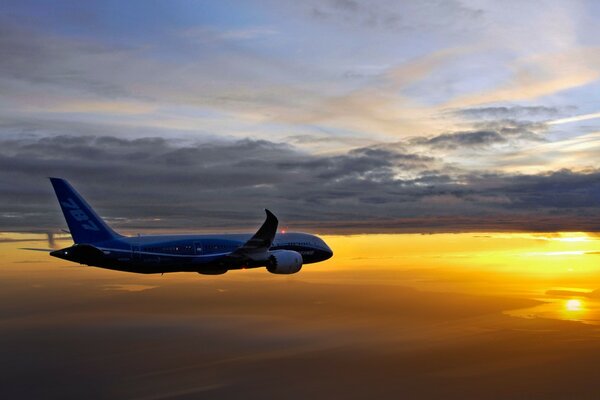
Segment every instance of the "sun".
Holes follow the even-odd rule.
[[[566,310],[571,311],[580,311],[582,308],[582,304],[580,300],[575,299],[571,299],[567,301],[566,300],[565,306]]]

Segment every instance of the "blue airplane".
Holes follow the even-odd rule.
[[[52,184],[75,245],[49,253],[54,257],[86,265],[114,270],[146,274],[176,272],[194,272],[211,275],[220,274],[236,269],[264,267],[270,272],[276,274],[293,274],[301,270],[303,264],[320,262],[332,258],[333,252],[324,241],[317,236],[305,233],[277,233],[278,219],[270,211],[266,210],[266,220],[255,234],[155,235],[141,235],[129,237],[118,234],[103,221],[76,190],[65,179],[49,178]]]

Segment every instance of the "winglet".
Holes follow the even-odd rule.
[[[238,255],[265,252],[270,248],[277,232],[278,220],[274,214],[267,209],[265,209],[266,215],[266,219],[262,225],[258,230],[247,242],[232,253],[234,256]]]

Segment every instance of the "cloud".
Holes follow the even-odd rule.
[[[591,113],[587,114],[579,115],[553,120],[548,122],[549,125],[556,125],[574,122],[584,121],[587,120],[600,118],[600,112],[595,112],[597,113]]]
[[[546,290],[545,294],[552,297],[584,297],[594,299],[600,298],[600,290],[596,289],[591,291],[587,291],[567,290],[551,289],[553,290]],[[596,254],[591,252],[587,252],[584,254]]]
[[[544,142],[543,134],[547,131],[546,125],[542,123],[534,123],[525,121],[505,120],[497,120],[474,123],[471,130],[450,132],[432,136],[418,137],[409,138],[405,142],[412,147],[423,147],[434,150],[463,150],[482,149],[497,144],[508,144],[517,146],[524,142]]]
[[[31,136],[14,139],[0,139],[0,223],[3,230],[43,232],[56,231],[64,225],[46,176],[61,176],[69,179],[112,224],[121,230],[156,229],[250,229],[262,221],[261,209],[267,207],[276,212],[285,225],[333,232],[497,230],[598,230],[593,218],[598,212],[597,200],[600,193],[600,172],[594,170],[580,173],[564,170],[535,175],[471,172],[450,166],[433,157],[415,152],[400,144],[362,147],[334,155],[312,155],[285,144],[261,140],[246,140],[186,143],[160,138],[126,139],[108,136],[64,136],[42,137]]]
[[[271,118],[281,110],[298,107],[298,103],[312,96],[307,84],[299,85],[302,75],[296,67],[282,61],[276,61],[267,55],[225,47],[216,49],[214,43],[191,43],[188,36],[176,36],[173,52],[185,48],[186,54],[185,61],[164,57],[162,45],[148,46],[143,44],[123,45],[107,44],[101,41],[46,33],[40,30],[18,26],[8,20],[0,29],[0,52],[6,55],[0,62],[0,101],[4,106],[4,115],[11,118],[19,114],[39,119],[58,116],[70,120],[106,120],[107,115],[114,116],[114,124],[176,127],[200,114],[204,116],[214,113],[234,114],[237,120],[254,122]],[[255,37],[268,31],[257,29],[246,31],[230,31],[220,33],[232,37]]]
[[[573,103],[581,113],[589,113],[574,99],[529,103],[525,101],[591,81],[597,77],[598,52],[594,47],[550,46],[537,52],[503,52],[507,47],[488,42],[487,19],[497,25],[497,19],[457,2],[394,3],[350,0],[274,5],[273,13],[241,23],[206,25],[201,18],[193,24],[152,27],[161,39],[141,38],[124,29],[122,35],[79,35],[16,18],[0,25],[0,101],[0,225],[16,230],[47,231],[63,226],[45,175],[66,176],[90,195],[120,229],[250,228],[261,221],[260,209],[267,206],[297,226],[339,231],[412,229],[417,230],[484,229],[488,227],[526,228],[531,220],[542,230],[549,225],[576,229],[593,225],[584,218],[597,212],[593,201],[597,171],[595,135],[573,138],[544,122],[564,117]],[[450,39],[465,27],[487,34],[462,36],[460,41]],[[359,79],[344,79],[344,71],[369,71]],[[398,30],[416,30],[426,36],[404,35],[398,35]],[[325,15],[307,20],[306,11],[313,9]],[[298,27],[315,29],[309,35],[296,35]],[[563,193],[556,183],[566,184],[569,190]],[[343,34],[326,35],[343,27]]]
[[[185,63],[161,56],[159,46],[128,45],[110,46],[100,41],[49,34],[8,23],[0,30],[0,51],[10,56],[0,60],[1,88],[0,102],[6,103],[5,118],[12,118],[17,113],[32,119],[60,118],[64,120],[106,123],[106,117],[111,115],[113,124],[121,127],[191,129],[210,123],[204,116],[213,116],[215,129],[224,132],[241,131],[245,124],[271,124],[283,131],[282,127],[315,131],[319,129],[352,132],[354,137],[388,141],[390,137],[404,137],[443,134],[455,130],[467,118],[471,119],[486,113],[496,119],[528,120],[527,116],[552,110],[532,107],[474,108],[451,113],[446,110],[473,106],[459,101],[464,95],[438,90],[437,80],[445,82],[452,77],[451,71],[477,55],[478,46],[472,44],[444,47],[384,64],[375,75],[357,85],[342,78],[332,82],[330,75],[287,60],[274,57],[252,48],[241,50],[234,46],[190,42],[194,35],[225,35],[248,38],[271,34],[270,28],[231,29],[199,27],[181,31],[174,36],[175,50],[187,50]],[[525,62],[525,76],[530,64],[547,68],[545,58]],[[255,133],[262,137],[283,136],[271,128],[269,132]],[[349,68],[344,64],[338,75]],[[364,3],[357,3],[359,8],[366,7]],[[576,62],[568,59],[568,66]]]
[[[219,29],[202,26],[202,27],[191,28],[184,30],[179,34],[183,37],[207,42],[214,41],[241,41],[261,39],[278,34],[278,32],[272,28],[259,26],[236,29]]]
[[[422,1],[417,3],[385,1],[343,0],[330,0],[317,2],[304,2],[303,4],[309,11],[309,15],[317,21],[335,22],[347,26],[392,32],[422,29],[438,29],[442,27],[448,30],[457,30],[462,23],[463,28],[477,24],[483,13],[481,9],[469,8],[460,2],[452,0],[442,2],[436,1]]]
[[[49,94],[68,93],[67,89],[77,89],[82,93],[94,94],[111,99],[118,97],[136,98],[135,93],[123,85],[115,71],[123,70],[124,61],[136,52],[136,48],[118,47],[108,47],[90,40],[81,40],[52,35],[47,35],[24,28],[17,27],[14,22],[3,19],[0,29],[0,50],[4,55],[0,61],[0,74],[3,78],[1,83],[6,95],[6,91],[25,93],[23,85],[34,85],[52,91],[43,96],[47,98]]]
[[[597,155],[600,148],[600,132],[594,132],[561,140],[536,143],[531,141],[528,146],[523,146],[507,153],[494,155],[494,169],[508,172],[537,173],[544,171],[563,169],[571,169],[577,171],[594,170],[598,164],[598,159]]]
[[[560,109],[556,107],[541,106],[528,106],[512,105],[510,106],[478,107],[457,110],[454,112],[473,120],[489,119],[500,120],[529,120],[533,118],[542,118],[546,119],[550,117],[555,117],[561,113]]]
[[[588,84],[597,80],[600,75],[598,71],[600,64],[600,49],[593,47],[589,48],[581,47],[553,53],[537,54],[517,60],[512,66],[512,73],[505,82],[500,84],[494,89],[471,93],[458,96],[445,103],[444,107],[455,108],[465,108],[485,104],[500,102],[511,102],[523,100],[531,100]]]
[[[458,119],[455,115],[446,114],[441,118],[435,118],[441,111],[436,105],[424,105],[421,98],[411,96],[405,93],[411,86],[419,84],[427,85],[429,79],[449,64],[474,49],[466,47],[452,47],[409,59],[385,68],[379,73],[357,87],[331,94],[325,92],[307,93],[299,93],[304,101],[298,104],[276,108],[275,121],[297,125],[318,125],[322,127],[337,128],[365,133],[370,131],[370,135],[382,139],[390,136],[401,137],[437,132],[454,125]]]

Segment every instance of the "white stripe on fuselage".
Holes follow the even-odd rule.
[[[118,249],[107,248],[101,247],[96,247],[100,250],[104,252],[105,251],[132,254],[130,253],[140,254],[162,256],[175,257],[200,258],[207,257],[222,256],[226,255],[231,254],[231,252],[221,253],[217,253],[201,255],[193,254],[186,255],[166,253],[158,253],[137,251]]]

